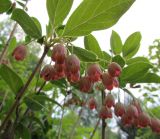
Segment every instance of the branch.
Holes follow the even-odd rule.
[[[20,90],[17,94],[16,100],[15,101],[11,107],[7,115],[2,123],[1,127],[0,128],[0,132],[3,130],[6,124],[10,118],[13,113],[15,109],[18,105],[21,99],[24,95],[26,90],[31,82],[34,76],[39,68],[45,57],[49,49],[50,48],[46,46],[42,55],[40,59],[32,73],[26,83]]]
[[[90,138],[88,139],[92,139],[94,136],[100,122],[100,120],[99,118],[94,129],[92,133],[91,134]]]

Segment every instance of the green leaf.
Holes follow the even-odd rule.
[[[92,0],[83,0],[81,4],[79,6],[73,13],[69,19],[67,23],[64,31],[63,36],[84,36],[90,34],[92,31],[106,29],[112,26],[117,23],[117,22],[124,13],[128,10],[135,0]]]
[[[136,32],[132,34],[127,38],[127,41],[126,39],[125,43],[122,49],[123,57],[127,59],[128,59],[134,56],[138,51],[140,46],[141,36],[140,32]]]
[[[23,29],[25,33],[34,38],[38,38],[37,39],[42,37],[41,30],[39,30],[39,26],[37,26],[36,22],[35,24],[35,19],[33,22],[33,19],[24,11],[20,9],[15,9],[12,14],[12,17],[11,18],[16,21],[18,22],[18,23]]]
[[[5,65],[1,65],[0,68],[0,75],[2,78],[8,85],[15,94],[19,91],[22,86],[23,88],[23,83],[22,79],[18,76],[19,75],[15,73],[12,69]]]
[[[126,61],[127,66],[128,65],[138,62],[143,62],[150,63],[148,59],[144,57],[137,57],[130,59]]]
[[[34,17],[31,17],[34,22],[38,28],[41,34],[42,34],[42,28],[40,23],[38,19]]]
[[[45,107],[45,101],[48,101],[58,105],[58,106],[62,107],[59,103],[54,100],[53,100],[49,98],[45,95],[37,95],[33,94],[35,95],[31,95],[24,98],[24,101],[27,106],[32,110],[34,111],[38,111],[42,109],[43,108],[47,109]]]
[[[47,5],[47,9],[50,20],[50,21],[54,27],[54,28],[61,24],[62,24],[62,23],[68,14],[72,6],[73,2],[73,0],[47,0],[46,5]]]
[[[29,108],[34,111],[39,111],[43,108],[46,108],[44,107],[45,101],[41,99],[40,100],[38,94],[37,96],[33,95],[32,95],[28,97],[25,97],[24,100],[25,103],[28,107]]]
[[[77,54],[77,56],[81,61],[86,62],[94,62],[99,61],[99,60],[96,54],[92,52],[82,48],[73,46],[69,46],[69,49],[71,53],[73,49],[73,52],[76,56]]]
[[[85,49],[86,49],[95,53],[99,58],[103,58],[103,55],[100,47],[96,39],[93,35],[90,34],[90,35],[84,37],[84,41]]]
[[[152,73],[147,73],[145,76],[137,80],[136,81],[136,82],[133,81],[132,83],[160,83],[160,76],[156,75],[158,74]]]
[[[10,0],[0,0],[0,14],[1,14],[7,11],[8,9],[9,11],[9,7],[10,8],[12,4]]]
[[[11,54],[17,45],[17,42],[16,37],[13,37],[10,41],[9,45],[8,49],[9,47],[8,51],[8,54]]]
[[[113,57],[112,61],[117,63],[122,67],[126,66],[125,65],[125,60],[119,55],[115,55],[117,56]]]
[[[53,81],[51,81],[52,84],[60,88],[66,88],[67,86],[67,82],[64,78],[59,80]]]
[[[120,54],[122,52],[122,48],[123,46],[122,41],[118,33],[114,31],[112,31],[112,34],[110,39],[110,43],[112,52],[116,55]]]
[[[137,80],[145,76],[145,75],[148,71],[149,69],[153,67],[151,64],[143,62],[136,62],[138,63],[134,63],[126,67],[122,70],[121,76],[120,76],[122,80],[127,81],[129,83]]]
[[[103,59],[107,61],[105,62],[110,62],[112,58],[107,52],[103,51]]]
[[[58,36],[61,36],[64,30],[65,26],[66,25],[61,25],[57,27],[56,30],[55,30]]]
[[[53,29],[51,23],[49,22],[47,26],[46,24],[46,30],[47,38],[52,36],[53,32]]]
[[[112,58],[111,57],[107,52],[103,51],[102,52],[102,57],[104,58],[100,59],[99,65],[100,64],[105,70],[107,68],[109,63],[111,62]]]
[[[25,38],[25,43],[27,44],[32,41],[30,40],[32,39],[29,35],[26,35]]]
[[[18,125],[17,123],[16,132],[16,136],[18,136],[18,138],[27,139],[31,139],[31,134],[29,129],[22,124],[20,122]]]

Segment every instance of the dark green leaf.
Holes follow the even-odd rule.
[[[93,31],[98,30],[106,29],[112,26],[117,23],[117,22],[120,18],[130,7],[133,4],[134,0],[117,0],[119,1],[113,0],[83,0],[81,4],[79,6],[73,13],[69,19],[67,23],[64,31],[63,36],[82,36],[87,35]]]
[[[25,35],[25,43],[27,43],[31,42],[31,38],[28,34],[26,37]]]
[[[135,81],[137,82],[132,81],[134,82],[132,83],[160,83],[160,76],[156,75],[158,74],[152,73],[147,73],[145,76]]]
[[[126,61],[126,64],[130,65],[131,64],[138,62],[143,62],[150,63],[148,59],[144,57],[136,57],[131,59],[130,59]]]
[[[39,111],[43,108],[46,108],[44,107],[45,101],[44,100],[40,98],[39,100],[39,95],[30,95],[32,96],[28,96],[24,98],[24,101],[25,103],[28,107],[29,108],[34,111]]]
[[[62,106],[56,101],[55,100],[48,97],[44,95],[38,95],[36,97],[38,96],[38,98],[48,102],[52,102],[52,103],[57,105],[62,108]]]
[[[93,35],[90,34],[90,35],[84,37],[84,41],[85,49],[86,49],[95,53],[99,58],[103,58],[103,55],[100,47],[96,39]]]
[[[19,123],[16,128],[16,134],[19,138],[26,139],[31,139],[31,134],[29,129],[23,125],[24,124]]]
[[[126,66],[125,65],[125,60],[119,55],[115,55],[117,56],[113,57],[112,61],[117,63],[122,67]]]
[[[111,48],[112,52],[116,55],[120,54],[122,51],[122,49],[123,45],[120,37],[118,33],[114,31],[112,31],[112,33],[110,41]]]
[[[12,4],[10,0],[0,0],[0,14],[6,12],[8,10],[9,10],[10,6],[11,8],[11,4]]]
[[[19,91],[22,86],[23,88],[23,83],[22,79],[18,76],[19,75],[15,73],[12,69],[5,65],[1,65],[0,68],[0,75],[2,78],[8,85],[15,94]]]
[[[140,32],[136,32],[132,34],[131,34],[127,39],[125,42],[124,47],[123,45],[122,51],[124,58],[128,59],[134,56],[138,51],[140,46],[141,36]]]
[[[36,117],[31,117],[30,121],[31,119],[31,121],[36,123],[40,125],[43,130],[44,126],[40,119]]]
[[[1,44],[0,45],[0,52],[4,46]]]
[[[59,80],[53,81],[51,81],[52,84],[60,88],[66,88],[67,86],[67,82],[64,78]]]
[[[15,9],[12,14],[12,17],[11,18],[16,21],[17,21],[20,26],[22,27],[25,32],[25,33],[34,38],[40,38],[42,37],[41,30],[39,30],[39,26],[37,26],[31,17],[24,11],[20,9]]]
[[[36,94],[25,97],[25,99],[24,100],[26,105],[31,109],[35,111],[38,111],[42,109],[43,108],[47,109],[45,107],[45,102],[47,101],[52,102],[52,103],[57,105],[61,107],[62,107],[59,103],[54,100],[49,98],[45,95],[34,95]]]
[[[62,0],[47,0],[46,6],[47,4],[47,9],[50,20],[50,21],[54,27],[54,28],[61,24],[68,14],[72,6],[73,0],[64,0],[66,1]]]
[[[127,83],[135,81],[145,76],[145,75],[148,71],[149,69],[153,67],[151,64],[143,62],[136,62],[138,63],[134,63],[126,67],[122,70],[122,72],[121,76],[120,76],[122,80],[129,82]]]
[[[82,48],[73,46],[74,47],[70,46],[69,49],[71,53],[73,48],[73,53],[78,56],[79,59],[84,62],[92,62],[99,61],[99,60],[96,54],[92,52]]]

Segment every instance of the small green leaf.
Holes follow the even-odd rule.
[[[25,7],[25,4],[19,1],[15,1],[23,8]]]
[[[3,12],[8,12],[6,11],[10,9],[8,8],[10,8],[12,4],[10,0],[0,0],[0,14],[5,13]]]
[[[123,44],[122,43],[121,39],[118,33],[114,31],[112,31],[112,34],[110,39],[110,43],[112,52],[116,55],[120,54],[122,51]]]
[[[125,61],[120,55],[116,55],[116,56],[112,58],[112,61],[117,63],[122,67],[126,66],[125,65]]]
[[[117,23],[120,18],[131,6],[134,2],[136,0],[117,0],[119,1],[113,0],[83,0],[81,4],[79,6],[73,13],[70,17],[67,23],[64,31],[63,36],[69,36],[67,37],[74,36],[84,36],[90,34],[92,31],[106,29],[112,26]]]
[[[30,41],[31,43],[31,37],[28,35],[26,35],[25,38],[25,42],[27,45]]]
[[[92,52],[82,48],[73,46],[69,46],[69,49],[71,53],[73,49],[73,52],[76,56],[77,54],[77,56],[81,61],[86,62],[94,62],[99,61],[99,60],[96,54]]]
[[[145,75],[151,67],[152,69],[153,67],[151,64],[143,62],[136,62],[138,63],[134,63],[128,66],[123,69],[120,78],[121,76],[121,79],[129,83],[137,80],[145,76]]]
[[[61,36],[64,30],[65,26],[66,25],[61,25],[57,27],[56,30],[55,30],[58,36]]]
[[[90,34],[90,35],[84,37],[84,41],[85,49],[86,49],[95,53],[99,58],[103,58],[103,55],[100,47],[98,43],[98,42],[94,36]]]
[[[148,59],[144,57],[134,57],[136,58],[128,59],[126,62],[127,66],[128,65],[138,62],[143,62],[150,63]]]
[[[125,43],[122,49],[123,57],[127,59],[128,59],[134,56],[138,51],[140,46],[141,36],[140,32],[136,32],[132,34],[127,38],[127,41],[126,39]]]
[[[34,21],[33,20],[26,12],[21,9],[15,9],[12,14],[12,17],[11,18],[16,21],[17,21],[20,26],[22,27],[25,32],[25,33],[34,38],[38,38],[37,39],[42,37],[41,30],[39,30],[39,25],[38,27],[36,23],[38,22],[34,23],[36,22]]]
[[[107,52],[103,51],[103,59],[107,61],[105,62],[109,62],[113,59],[112,58]]]
[[[160,76],[156,75],[158,74],[152,73],[147,73],[145,76],[137,80],[136,81],[136,82],[133,81],[132,83],[160,83]]]
[[[2,78],[8,85],[15,94],[19,91],[22,86],[23,88],[23,83],[22,79],[18,76],[19,75],[15,73],[12,69],[5,65],[1,65],[0,68],[0,75]]]
[[[47,5],[47,9],[51,24],[54,26],[55,29],[58,25],[62,24],[63,20],[65,19],[69,12],[72,6],[73,2],[73,0],[64,0],[66,1],[62,0],[47,0],[46,5]]]

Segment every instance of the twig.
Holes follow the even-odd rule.
[[[105,119],[102,119],[102,139],[105,139],[105,132],[106,124]],[[103,92],[102,90],[102,106],[104,104],[105,94],[104,90]]]
[[[100,120],[99,118],[94,129],[92,133],[91,134],[90,138],[88,139],[92,139],[94,136],[100,122]]]
[[[0,128],[0,132],[3,130],[6,124],[10,118],[15,109],[18,105],[21,99],[25,93],[25,92],[32,80],[34,76],[39,68],[45,57],[49,49],[49,47],[45,47],[44,51],[40,59],[32,73],[24,86],[24,88],[23,86],[17,94],[16,100],[15,101],[11,107],[7,115],[2,123],[1,127]]]

